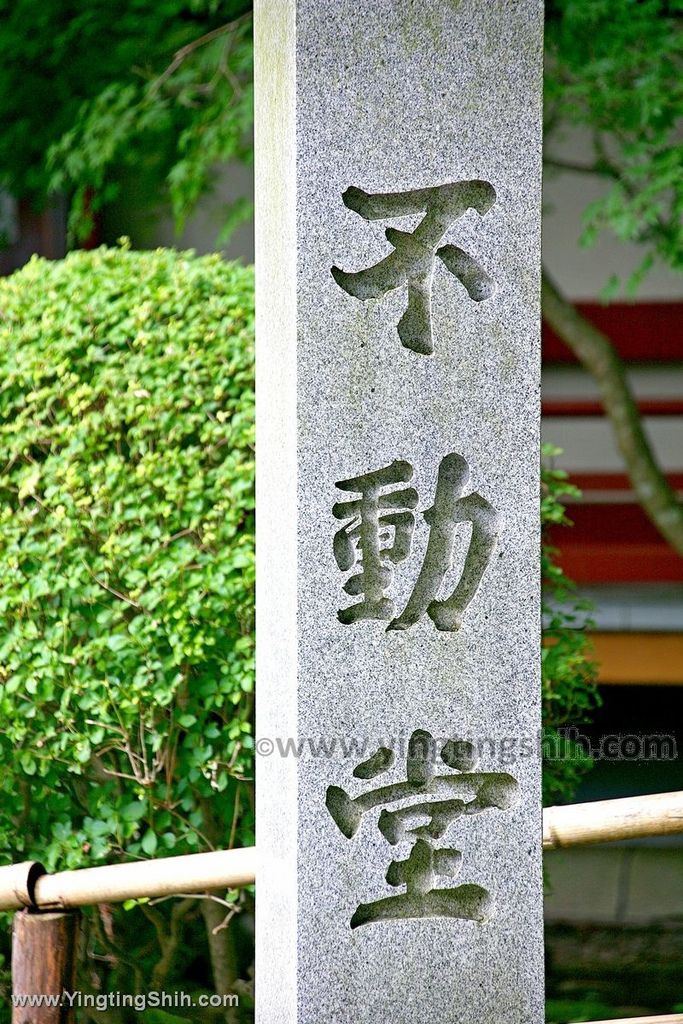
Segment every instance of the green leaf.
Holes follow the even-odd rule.
[[[143,801],[136,801],[129,804],[122,808],[121,813],[122,820],[135,822],[141,820],[147,812],[147,804]]]
[[[149,828],[142,838],[141,845],[143,851],[149,856],[153,856],[156,851],[158,843],[156,834]]]

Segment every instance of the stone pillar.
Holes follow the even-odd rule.
[[[260,0],[256,3],[257,405],[257,849],[257,1020],[262,1024],[413,1024],[542,1024],[543,1010],[540,756],[539,463],[539,338],[542,10],[538,0]]]

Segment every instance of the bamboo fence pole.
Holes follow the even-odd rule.
[[[255,882],[255,847],[133,862],[64,872],[48,875],[41,866],[33,863],[0,868],[0,910],[15,910],[25,906],[43,910],[72,908],[145,897],[154,898],[175,895],[199,893],[243,886]]]
[[[254,847],[233,850],[127,863],[40,876],[35,885],[35,902],[41,908],[74,907],[146,897],[153,898],[243,886],[254,881]]]
[[[543,814],[543,847],[551,849],[626,839],[683,833],[683,791],[546,808]]]
[[[586,1022],[586,1024],[683,1024],[683,1014],[671,1014],[667,1015],[625,1018],[609,1020]]]

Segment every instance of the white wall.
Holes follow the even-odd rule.
[[[242,196],[254,202],[253,167],[234,162],[221,169],[216,175],[213,191],[202,199],[196,212],[190,219],[181,235],[176,235],[172,219],[167,212],[160,214],[154,209],[149,197],[142,193],[136,195],[134,181],[125,192],[125,197],[107,212],[104,227],[106,237],[109,242],[122,235],[129,236],[134,248],[152,248],[158,246],[173,246],[177,248],[191,248],[200,253],[213,252],[218,248],[217,239],[225,219],[225,207]],[[254,263],[254,226],[251,217],[236,229],[226,245],[219,247],[228,259],[240,259],[248,263]]]

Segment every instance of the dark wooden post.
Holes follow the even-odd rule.
[[[71,1024],[74,1017],[74,1009],[69,1000],[59,998],[66,992],[70,994],[74,991],[79,915],[78,911],[39,912],[23,910],[14,914],[12,945],[12,1024]],[[39,1001],[41,996],[54,998]]]

